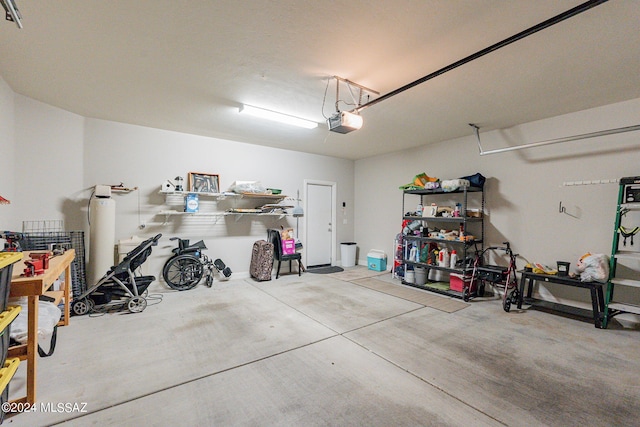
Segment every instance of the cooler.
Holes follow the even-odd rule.
[[[379,250],[371,250],[367,255],[367,262],[369,270],[380,271],[386,271],[387,255],[383,251]]]

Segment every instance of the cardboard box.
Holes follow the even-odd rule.
[[[192,193],[188,193],[185,200],[185,212],[189,212],[193,213],[198,212],[199,208],[199,201],[198,194]]]
[[[367,255],[367,262],[369,270],[380,271],[386,271],[387,255],[383,251],[377,250],[371,250]]]
[[[460,274],[454,273],[450,273],[450,290],[458,292],[462,292],[464,287],[467,287],[471,292],[475,292],[475,289],[471,289],[471,285],[472,277],[470,276],[465,276]],[[475,282],[473,287],[475,288]]]

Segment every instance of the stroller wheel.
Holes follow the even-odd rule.
[[[133,313],[138,313],[144,311],[147,305],[147,302],[145,298],[139,296],[137,297],[130,298],[127,304],[128,310]]]
[[[512,304],[517,304],[519,300],[520,293],[519,293],[518,289],[516,289],[512,292],[511,296],[511,300]]]
[[[511,298],[506,298],[503,303],[503,308],[505,312],[509,312],[511,307]]]
[[[73,313],[77,315],[84,315],[88,313],[91,309],[91,304],[89,299],[85,298],[81,299],[73,302],[72,307]]]
[[[470,292],[468,288],[465,288],[464,287],[462,297],[463,295],[463,300],[466,302],[468,302],[470,298]]]

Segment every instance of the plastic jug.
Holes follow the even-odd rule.
[[[450,268],[455,268],[458,258],[456,250],[452,250],[451,252],[450,259]]]
[[[440,251],[441,261],[440,266],[445,267],[449,267],[450,263],[450,254],[448,249],[446,248],[445,248]]]

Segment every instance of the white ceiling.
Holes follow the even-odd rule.
[[[535,120],[640,97],[640,0],[612,0],[363,110],[364,128],[344,135],[327,131],[324,117],[335,112],[335,83],[330,76],[340,76],[385,94],[582,3],[578,0],[359,0],[337,1],[297,0],[126,0],[16,0],[24,27],[21,31],[12,23],[0,20],[0,75],[15,92],[84,116],[345,158],[356,159],[474,134],[468,123],[478,123],[482,131],[505,128]],[[238,115],[238,107],[244,103],[303,117],[322,123],[314,130],[299,129]],[[340,98],[351,100],[343,86]],[[340,110],[353,108],[341,102]]]

